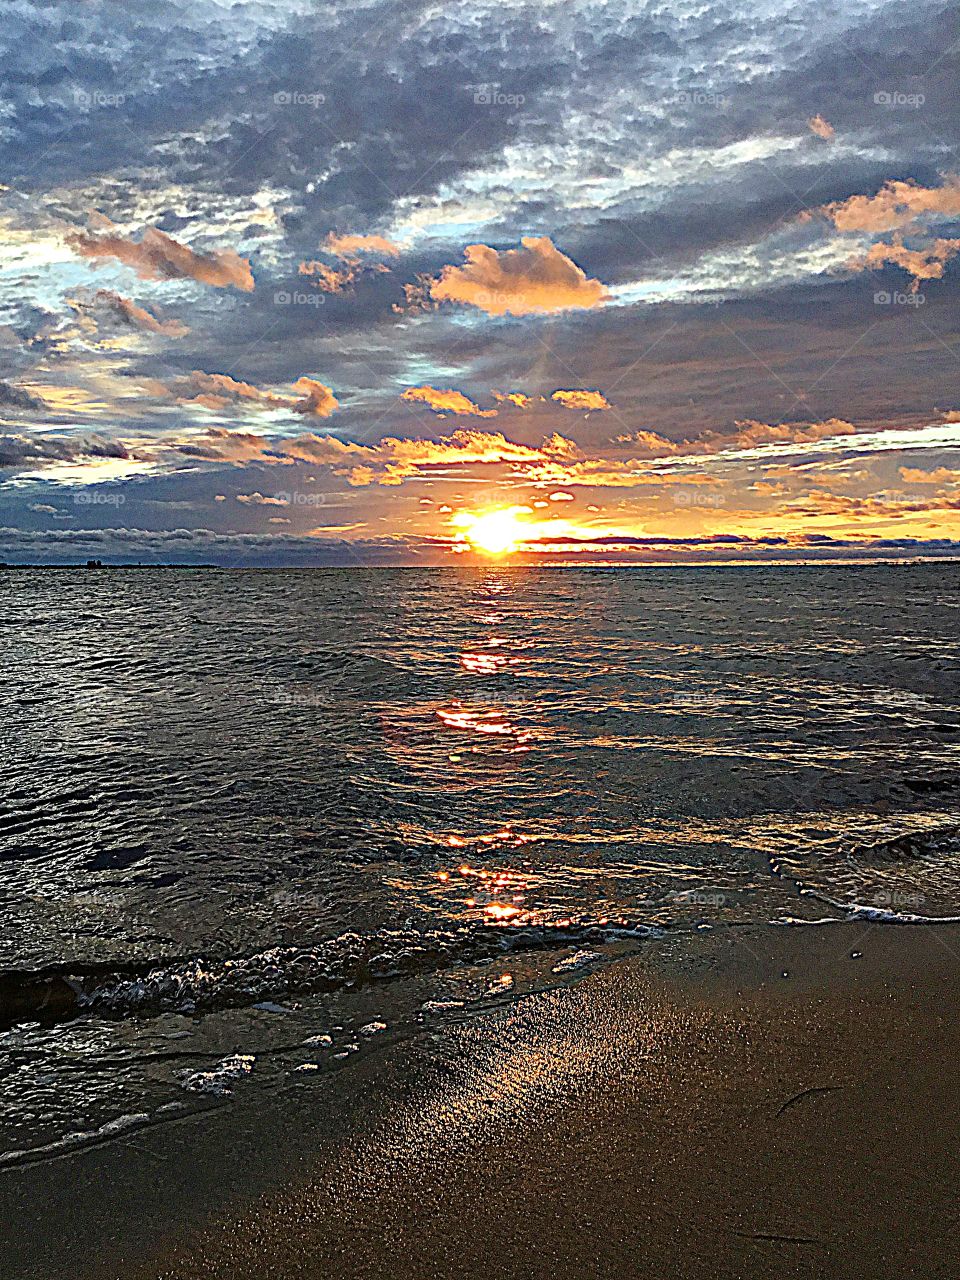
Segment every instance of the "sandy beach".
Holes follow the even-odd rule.
[[[328,1088],[254,1109],[234,1104],[57,1160],[0,1174],[0,1204],[7,1224],[0,1273],[28,1280],[349,1277],[719,1276],[945,1277],[957,1274],[957,1175],[960,930],[954,926],[832,925],[700,933],[657,945],[569,985],[538,993],[443,1029],[413,1035],[331,1077]]]

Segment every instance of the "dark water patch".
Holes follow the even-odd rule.
[[[930,830],[909,831],[903,834],[871,843],[855,845],[848,850],[851,856],[864,862],[894,863],[919,859],[937,859],[960,856],[960,826],[947,826]]]
[[[919,795],[938,794],[960,790],[960,775],[954,774],[944,774],[939,776],[919,777],[904,777],[904,784],[909,790]]]

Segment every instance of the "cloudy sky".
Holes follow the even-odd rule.
[[[960,140],[958,8],[941,3],[627,2],[355,3],[231,0],[11,0],[0,35],[4,60],[0,144],[0,560],[59,563],[86,559],[264,564],[440,564],[498,546],[536,563],[944,556],[960,551]]]

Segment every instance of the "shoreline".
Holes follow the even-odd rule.
[[[960,925],[854,922],[814,927],[759,926],[733,935],[720,930],[667,939],[575,981],[389,1044],[322,1082],[265,1098],[240,1100],[50,1161],[0,1173],[0,1206],[16,1228],[0,1246],[0,1272],[26,1280],[182,1280],[284,1277],[571,1276],[942,1276],[957,1274],[960,1252],[955,1240],[960,1092],[952,1083],[960,1045]]]

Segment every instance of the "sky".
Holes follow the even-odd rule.
[[[241,0],[10,0],[0,38],[0,559],[11,563],[168,562],[246,566],[437,565],[504,557],[528,564],[617,564],[892,559],[960,554],[960,108],[960,10],[942,3],[598,2],[324,3]]]

